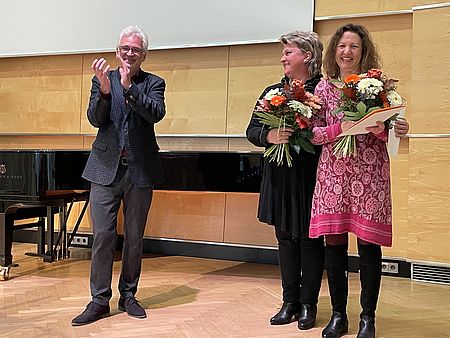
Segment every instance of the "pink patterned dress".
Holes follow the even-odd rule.
[[[316,238],[322,235],[339,234],[350,232],[355,234],[359,238],[372,243],[384,246],[392,246],[392,240],[390,178],[390,163],[386,146],[387,136],[387,131],[376,136],[372,133],[357,135],[357,156],[337,158],[333,153],[333,147],[341,130],[341,123],[343,119],[343,112],[333,116],[332,112],[338,107],[340,99],[340,93],[333,84],[326,79],[322,79],[315,89],[315,94],[321,98],[322,102],[321,119],[316,122],[313,131],[314,135],[312,143],[323,145],[317,172],[317,180],[313,197],[310,229],[309,234],[311,238]]]

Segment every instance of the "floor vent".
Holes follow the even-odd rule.
[[[412,280],[419,281],[435,283],[450,285],[450,266],[433,265],[414,263],[412,263]]]

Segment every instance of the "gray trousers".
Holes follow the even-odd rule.
[[[133,297],[136,293],[140,275],[143,243],[143,236],[148,213],[151,203],[153,192],[152,188],[137,188],[129,179],[127,167],[120,165],[116,178],[111,185],[105,186],[91,183],[90,200],[90,214],[93,224],[93,238],[90,281],[92,300],[101,305],[107,305],[112,296],[111,285],[117,222],[117,217],[121,201],[123,202],[124,224],[124,244],[122,254],[122,265],[118,288],[122,298]]]

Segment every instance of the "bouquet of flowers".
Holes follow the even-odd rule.
[[[374,110],[390,107],[400,106],[404,104],[404,99],[395,91],[398,80],[389,78],[383,74],[381,70],[373,68],[362,74],[352,74],[344,78],[343,82],[339,81],[334,83],[341,91],[341,105],[332,114],[343,112],[345,121],[358,121]],[[337,142],[334,147],[334,154],[338,157],[356,155],[356,139],[355,135],[346,135]],[[392,128],[392,121],[396,120],[396,114],[388,120],[387,128]]]
[[[267,92],[265,96],[257,102],[255,113],[263,124],[270,126],[272,128],[278,128],[278,131],[283,128],[292,128],[294,131],[289,140],[289,143],[283,144],[272,144],[264,153],[264,157],[270,157],[269,162],[275,162],[279,165],[283,165],[285,159],[288,166],[292,168],[292,157],[290,153],[290,146],[299,153],[301,148],[310,153],[314,153],[314,148],[310,141],[312,137],[312,131],[309,129],[310,125],[310,121],[315,109],[320,109],[319,98],[306,91],[305,91],[303,82],[299,80],[292,80],[290,85],[285,85],[284,88],[275,88]]]

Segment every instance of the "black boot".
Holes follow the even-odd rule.
[[[292,320],[293,316],[296,320],[298,318],[300,305],[298,304],[300,303],[290,303],[284,302],[279,312],[270,319],[270,324],[273,325],[280,325],[289,324]]]
[[[301,289],[301,250],[299,241],[293,238],[289,233],[282,231],[277,227],[275,227],[275,231],[278,242],[279,265],[283,292],[283,304],[279,312],[269,320],[272,325],[281,325],[290,323],[293,317],[297,319],[299,314],[300,306],[299,302]]]
[[[323,275],[324,265],[324,246],[323,237],[316,239],[303,239],[301,242],[301,250],[302,282],[300,301],[302,305],[300,309],[300,316],[298,320],[298,328],[301,330],[307,330],[312,328],[315,326],[317,311],[317,304]]]
[[[340,337],[348,332],[348,322],[346,312],[348,293],[348,282],[347,278],[348,264],[347,250],[348,246],[346,243],[345,245],[337,245],[335,246],[327,245],[325,249],[325,253],[327,265],[327,272],[329,288],[333,310],[333,314],[328,325],[326,327],[322,332],[322,337],[327,338],[336,338]]]
[[[366,316],[368,315],[363,315],[361,318],[359,325],[359,330],[357,336],[357,338],[375,338],[375,321],[374,317]]]
[[[301,330],[307,330],[312,328],[315,326],[317,311],[317,305],[301,304],[300,309],[300,314],[298,320],[298,328]]]
[[[333,312],[332,316],[329,323],[322,332],[322,337],[325,338],[338,338],[344,335],[348,332],[348,320],[346,314],[344,314],[337,312]]]
[[[381,282],[381,266],[382,258],[381,247],[377,245],[366,245],[358,244],[358,249],[360,257],[359,264],[360,271],[361,293],[360,300],[362,309],[359,330],[357,337],[362,338],[375,337],[375,315]]]

